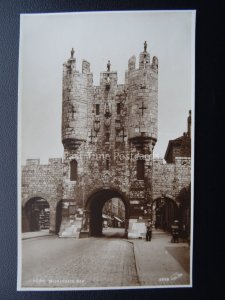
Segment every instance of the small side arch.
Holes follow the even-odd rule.
[[[42,192],[38,193],[40,192],[36,193],[34,193],[30,194],[25,197],[23,197],[22,202],[22,207],[24,207],[29,200],[33,198],[41,198],[46,200],[49,204],[50,206],[50,198],[48,194]]]
[[[175,201],[174,197],[168,197],[168,195],[163,195],[165,196],[158,197],[153,200],[153,220],[156,229],[162,229],[166,231],[170,231],[171,230],[171,226],[175,219],[177,219],[179,215],[179,208],[176,201]]]
[[[50,228],[50,205],[48,201],[42,196],[38,195],[34,195],[30,198],[26,198],[23,203],[22,208],[22,232],[35,231],[37,231]]]

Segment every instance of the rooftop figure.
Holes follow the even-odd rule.
[[[75,52],[73,48],[72,47],[71,54],[71,58],[72,60]]]
[[[110,65],[111,67],[110,60],[108,60],[107,66],[107,70],[109,73],[110,69]]]
[[[146,52],[147,48],[147,42],[145,40],[144,45],[144,52]]]

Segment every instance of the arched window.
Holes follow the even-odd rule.
[[[137,179],[140,180],[144,180],[144,167],[145,161],[140,159],[139,159],[137,161]]]
[[[76,160],[72,160],[70,163],[70,180],[72,181],[76,181],[77,179],[77,174],[78,176],[77,171],[77,162]]]

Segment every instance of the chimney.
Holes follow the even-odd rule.
[[[189,115],[187,119],[187,133],[188,137],[192,138],[191,137],[191,110],[189,110]]]

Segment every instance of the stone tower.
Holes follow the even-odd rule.
[[[82,73],[76,70],[76,61],[73,48],[70,57],[63,67],[62,133],[62,141],[64,148],[62,219],[60,235],[64,236],[101,235],[102,226],[102,209],[106,201],[114,197],[120,198],[124,203],[126,214],[126,232],[132,236],[132,223],[138,223],[139,228],[147,219],[151,218],[153,162],[153,149],[157,139],[158,111],[158,60],[155,56],[151,59],[150,54],[147,50],[147,43],[144,42],[144,51],[139,54],[139,65],[137,69],[135,55],[128,60],[128,69],[125,75],[125,84],[117,84],[117,72],[112,70],[110,61],[107,62],[106,71],[100,72],[100,86],[93,86],[93,76],[90,70],[90,64],[86,61],[82,61]]]

